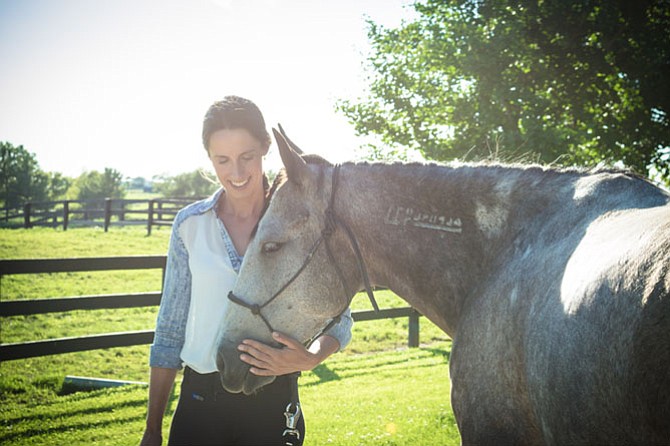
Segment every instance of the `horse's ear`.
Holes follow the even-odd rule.
[[[286,171],[288,180],[297,184],[303,184],[306,175],[308,171],[307,164],[299,154],[294,150],[290,146],[286,139],[280,132],[273,128],[273,133],[278,145],[280,155]]]
[[[294,151],[300,155],[303,155],[304,153],[287,135],[284,129],[280,123],[277,123],[280,132],[289,145]]]

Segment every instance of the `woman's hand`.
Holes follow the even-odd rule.
[[[273,332],[273,339],[285,347],[275,348],[254,340],[245,340],[237,347],[242,353],[240,359],[251,366],[250,372],[259,376],[278,376],[300,371],[306,371],[311,370],[319,364],[326,358],[339,349],[339,342],[330,336],[324,335],[319,338],[311,345],[309,350],[296,340],[279,332]]]
[[[144,433],[142,440],[141,438],[140,446],[160,446],[162,443],[162,437],[160,433],[151,432],[148,428]]]

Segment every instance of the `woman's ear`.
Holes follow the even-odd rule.
[[[280,132],[273,128],[273,133],[278,145],[280,155],[285,168],[286,169],[287,177],[289,181],[301,186],[304,184],[308,174],[307,164],[297,152],[291,148],[289,144]]]

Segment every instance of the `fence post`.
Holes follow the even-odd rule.
[[[30,221],[30,217],[32,205],[30,202],[29,202],[24,205],[24,228],[31,228],[32,226]]]
[[[66,231],[68,227],[69,221],[69,202],[70,201],[66,200],[63,203],[63,214],[64,212],[63,219],[63,230]]]
[[[147,226],[147,236],[151,235],[153,221],[154,209],[154,199],[150,199],[148,203],[148,207]]]
[[[408,347],[419,347],[419,321],[420,313],[412,308],[411,312],[409,316],[408,329]]]
[[[108,232],[108,230],[110,223],[111,219],[112,203],[112,199],[110,198],[105,198],[104,215],[104,232]]]

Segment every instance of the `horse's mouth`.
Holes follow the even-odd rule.
[[[226,376],[224,372],[219,372],[220,380],[222,386],[227,392],[232,393],[239,393],[243,392],[244,388],[244,384],[246,381],[246,376],[241,380],[237,380],[233,381]]]
[[[258,376],[248,372],[245,380],[244,381],[243,393],[246,395],[253,395],[260,389],[266,385],[271,383],[277,378],[274,376]]]
[[[224,373],[220,373],[220,378],[222,386],[228,393],[243,393],[246,395],[254,395],[259,389],[275,380],[276,376],[258,376],[251,373],[247,367],[246,374],[242,375],[242,379],[232,379]]]

